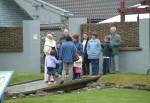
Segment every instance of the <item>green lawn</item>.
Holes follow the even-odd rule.
[[[43,73],[14,73],[11,83],[12,84],[16,84],[30,81],[36,80],[43,79]]]
[[[102,76],[99,80],[99,82],[105,83],[109,82],[110,83],[121,84],[125,85],[128,84],[126,85],[130,84],[128,85],[133,84],[143,84],[149,87],[150,87],[150,75],[140,74],[126,73],[128,74],[111,74]]]
[[[23,99],[9,100],[5,101],[5,103],[150,103],[150,92],[146,91],[133,90],[125,89],[120,89],[110,88],[112,89],[107,89],[97,90],[97,89],[84,92],[78,93],[73,93],[61,95],[48,96],[44,97],[27,98]]]

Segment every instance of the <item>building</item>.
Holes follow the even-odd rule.
[[[112,17],[118,15],[118,10],[120,7],[120,0],[42,0],[50,4],[52,4],[56,6],[64,9],[69,11],[74,14],[69,20],[69,24],[70,34],[81,34],[80,27],[81,24],[92,23],[96,23]],[[140,0],[125,0],[126,2],[126,6],[129,7],[138,3],[139,3]]]
[[[56,6],[64,9],[69,11],[75,15],[71,18],[87,18],[89,22],[95,23],[112,17],[118,15],[118,10],[120,7],[120,0],[42,0],[48,3],[52,4]],[[140,0],[125,0],[127,8],[128,7],[129,7],[138,3],[139,3]]]
[[[67,26],[68,26],[68,20],[71,15],[68,11],[42,1],[43,0],[0,0],[0,70],[11,70],[25,72],[40,72],[41,70],[40,59],[41,61],[41,50],[42,50],[40,45],[42,44],[40,39],[44,39],[45,35],[52,30],[54,30],[50,28],[60,28],[59,33],[61,29]]]

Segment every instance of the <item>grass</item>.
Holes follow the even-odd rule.
[[[150,87],[150,75],[141,74],[137,74],[129,73],[123,74],[119,73],[121,74],[111,74],[102,76],[99,80],[99,82],[103,82],[104,83],[108,82],[118,84],[142,84],[146,85]],[[15,73],[13,76],[11,84],[15,84],[31,81],[41,79],[43,79],[43,73]]]
[[[36,80],[43,79],[43,73],[14,73],[11,83],[12,84],[17,84],[27,82]]]
[[[143,84],[149,87],[150,87],[150,75],[141,74],[137,74],[130,73],[126,74],[111,74],[102,76],[99,80],[99,82],[104,83],[108,83],[106,82],[112,83],[125,85],[129,85],[132,84],[130,85],[135,84]]]
[[[96,90],[98,89],[83,92],[79,93],[70,93],[62,95],[58,95],[42,97],[27,98],[23,99],[7,100],[6,99],[5,103],[150,103],[150,92],[146,91],[133,90],[125,89],[120,89],[110,88],[108,89],[102,89]]]

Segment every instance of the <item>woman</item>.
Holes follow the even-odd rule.
[[[97,36],[94,32],[92,35],[92,38],[88,41],[87,48],[88,59],[90,59],[90,62],[92,66],[92,75],[99,75],[99,60],[101,48],[101,44],[99,39],[97,39]]]
[[[78,34],[74,34],[76,35],[73,35],[73,40],[75,45],[77,49],[77,54],[79,58],[82,58],[83,52],[83,47],[81,42],[80,41],[80,36]],[[78,79],[76,78],[78,77],[76,71],[75,73],[76,69],[75,67],[73,68],[74,76],[73,75],[74,79]],[[82,62],[81,65],[82,67]],[[73,63],[75,64],[77,63]],[[74,66],[75,66],[76,65],[74,65]]]
[[[45,38],[44,51],[43,49],[45,56],[49,54],[48,53],[53,49],[54,50],[56,50],[56,42],[53,38],[53,35],[51,34],[47,34],[47,37]],[[47,69],[45,65],[44,72],[44,81],[47,82],[48,80]],[[56,54],[57,54],[57,53],[56,52]]]
[[[87,50],[87,46],[89,39],[89,37],[87,33],[84,33],[83,36],[83,40],[82,44],[83,48],[83,63],[82,67],[83,71],[83,75],[89,75],[89,70],[90,72],[89,67],[89,62],[90,62],[88,58]]]
[[[80,41],[80,36],[78,34],[74,34],[76,35],[73,35],[73,41],[77,49],[77,53],[78,52],[81,57],[83,53],[83,47],[81,42]]]
[[[68,36],[64,39],[66,39],[64,43],[62,45],[60,49],[59,59],[62,60],[63,64],[62,76],[61,85],[63,83],[67,76],[68,75],[70,80],[74,79],[73,78],[73,68],[74,58],[76,54],[77,50],[73,42],[71,37],[69,36]]]

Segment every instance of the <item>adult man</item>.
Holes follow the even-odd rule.
[[[69,35],[69,30],[68,29],[64,29],[64,30],[59,40],[60,42],[60,48],[65,41],[66,41],[66,37],[70,36]],[[62,62],[59,66],[59,68],[58,72],[61,76],[63,68],[63,64]]]
[[[119,47],[121,44],[121,39],[120,35],[116,33],[116,29],[117,30],[115,26],[112,26],[110,29],[110,34],[111,32],[110,39],[110,44],[112,48],[112,57],[113,55],[112,60],[112,64],[110,72],[118,72],[119,70]]]
[[[73,42],[71,37],[69,36],[68,36],[65,38],[66,40],[62,45],[60,49],[59,59],[62,60],[63,64],[62,77],[61,85],[63,83],[66,78],[66,75],[68,75],[70,80],[74,79],[73,78],[73,68],[74,58],[76,54],[77,50]]]
[[[65,40],[65,36],[66,38],[69,34],[69,30],[68,29],[64,29],[63,33],[60,39],[60,43],[62,44]]]

